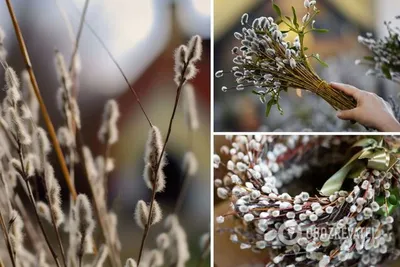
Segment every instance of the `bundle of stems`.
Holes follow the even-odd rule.
[[[234,47],[231,52],[236,56],[233,60],[235,65],[230,72],[236,77],[237,86],[231,88],[223,87],[223,91],[230,89],[243,90],[248,87],[257,88],[252,92],[259,96],[262,103],[267,103],[266,116],[268,116],[272,106],[277,105],[278,110],[283,113],[279,103],[280,93],[290,88],[294,88],[309,91],[319,96],[329,103],[335,110],[343,110],[355,108],[357,103],[353,98],[340,91],[335,89],[319,77],[311,66],[308,59],[313,58],[325,66],[326,64],[320,58],[318,54],[306,54],[307,49],[304,45],[304,37],[311,32],[325,32],[325,29],[318,29],[314,27],[314,18],[320,12],[316,7],[316,1],[310,1],[306,0],[304,4],[307,11],[301,22],[298,22],[295,8],[292,7],[293,17],[283,16],[279,7],[275,3],[273,6],[278,16],[276,21],[271,17],[260,17],[249,23],[248,13],[242,16],[241,22],[244,27],[241,33],[237,32],[233,35],[241,42],[241,47]],[[292,43],[286,39],[291,32],[297,36]],[[224,72],[219,70],[215,76],[222,77]],[[267,97],[271,98],[267,102]]]

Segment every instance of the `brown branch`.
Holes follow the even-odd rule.
[[[32,85],[36,96],[39,103],[42,115],[49,133],[50,138],[55,150],[63,175],[73,199],[76,199],[77,195],[75,188],[72,184],[64,157],[55,132],[54,127],[51,121],[49,114],[45,105],[42,97],[40,93],[39,87],[35,76],[25,42],[14,11],[10,0],[5,0],[12,20],[13,25],[19,44],[20,49],[25,62],[26,68],[29,74]]]
[[[182,69],[181,74],[181,80],[177,88],[176,96],[173,111],[171,116],[167,133],[165,141],[158,162],[154,171],[153,170],[154,177],[156,177],[166,148],[172,129],[173,122],[176,112],[177,107],[179,102],[180,95],[183,85],[186,81],[184,75],[190,62],[186,62]],[[153,189],[152,192],[152,196],[149,209],[149,213],[143,234],[140,247],[137,264],[139,265],[142,256],[145,243],[151,224],[151,220],[153,205],[155,200],[156,192],[155,188],[156,186],[156,181],[153,181],[152,184]]]

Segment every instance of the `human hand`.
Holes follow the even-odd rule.
[[[376,94],[364,91],[350,85],[338,83],[331,83],[332,87],[345,93],[353,97],[357,102],[357,107],[350,110],[342,110],[337,113],[337,117],[344,120],[354,120],[365,126],[374,128],[383,132],[396,132],[400,131],[400,124],[393,115],[392,109],[388,103]]]

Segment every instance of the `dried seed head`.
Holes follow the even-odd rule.
[[[163,148],[163,144],[161,134],[159,130],[156,126],[153,126],[149,132],[145,153],[145,162],[146,164],[144,172],[144,179],[147,185],[150,190],[156,190],[156,192],[160,192],[164,190],[165,186],[165,177],[163,171],[165,164],[165,152],[161,157],[161,153]],[[158,162],[160,163],[158,167]],[[154,172],[157,170],[157,173]]]
[[[137,267],[137,264],[135,260],[131,258],[127,259],[127,260],[124,267]]]
[[[100,128],[98,133],[98,137],[101,142],[105,144],[106,143],[110,145],[111,145],[117,142],[118,138],[118,133],[117,122],[120,115],[118,105],[116,101],[112,99],[106,103],[103,114],[102,124]]]
[[[189,41],[187,47],[188,47],[187,60],[189,62],[195,63],[201,59],[202,51],[202,40],[200,36],[198,35],[194,35]]]
[[[139,200],[137,203],[134,216],[136,223],[140,228],[144,229],[147,223],[148,215],[149,212],[147,204],[142,200]]]
[[[167,249],[170,245],[170,240],[168,234],[164,233],[161,234],[157,236],[159,237],[156,238],[157,248],[162,251]]]
[[[184,98],[183,107],[186,122],[190,130],[194,131],[198,129],[199,127],[198,114],[197,110],[196,103],[194,88],[192,84],[187,84],[184,86],[183,93]]]
[[[51,224],[52,223],[51,219],[50,210],[47,204],[41,201],[37,201],[36,203],[36,207],[38,214],[48,222]]]
[[[187,171],[187,173],[189,176],[193,176],[197,173],[198,169],[198,162],[195,154],[191,151],[185,153],[183,161],[183,165],[182,169]]]

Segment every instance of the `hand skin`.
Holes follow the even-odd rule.
[[[351,120],[356,121],[365,126],[374,128],[382,132],[400,132],[400,123],[396,119],[389,104],[380,97],[373,93],[367,92],[350,85],[338,83],[329,83],[332,87],[345,93],[353,97],[357,102],[357,107],[350,110],[342,110],[337,113],[337,117],[344,120]]]

